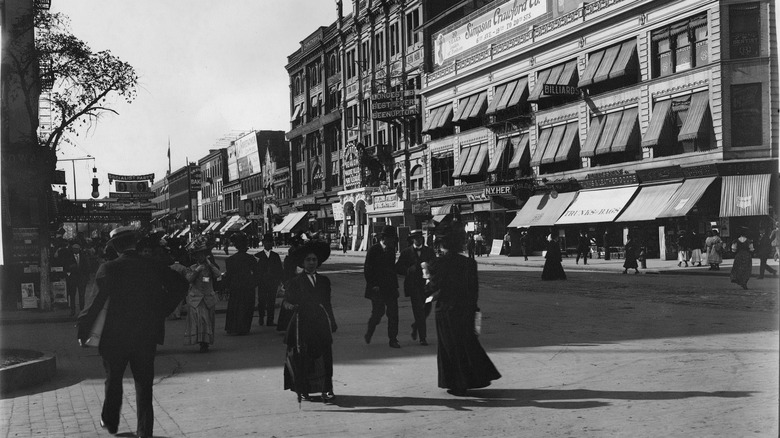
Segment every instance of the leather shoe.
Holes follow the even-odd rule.
[[[425,339],[421,339],[420,342],[419,342],[421,346],[427,346],[429,345]]]
[[[364,336],[364,340],[366,344],[370,344],[372,336],[372,334],[368,333],[367,332]]]
[[[108,426],[101,418],[100,423],[101,428],[106,429],[108,433],[112,434],[116,434],[118,430],[118,426],[112,427]]]
[[[323,402],[327,403],[332,401],[335,400],[336,396],[335,395],[332,391],[322,392],[322,398]]]
[[[389,346],[392,348],[401,348],[397,340],[390,340],[389,342]]]

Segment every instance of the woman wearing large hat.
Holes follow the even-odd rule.
[[[441,255],[430,263],[428,268],[429,276],[428,290],[436,301],[435,310],[438,345],[437,359],[438,367],[438,386],[449,390],[451,394],[460,396],[465,395],[467,389],[485,387],[501,376],[485,352],[478,339],[475,326],[475,317],[478,310],[478,280],[477,265],[475,261],[461,254],[465,243],[466,236],[464,228],[458,221],[440,224],[436,229],[438,251]]]
[[[329,402],[335,398],[332,380],[333,373],[332,334],[337,328],[331,304],[331,285],[328,278],[317,273],[317,268],[330,256],[330,246],[325,242],[310,240],[288,255],[302,268],[303,272],[294,276],[286,285],[284,306],[293,312],[285,338],[287,349],[284,377],[284,388],[297,392],[299,403],[302,398],[309,399],[309,394],[318,392],[322,394],[322,401]]]
[[[186,248],[191,257],[196,261],[187,270],[186,277],[190,284],[189,291],[186,299],[188,308],[185,331],[185,345],[200,345],[200,352],[206,352],[214,341],[215,321],[215,309],[217,298],[214,288],[214,284],[221,275],[219,267],[209,258],[211,249],[205,238],[200,237],[188,244]]]

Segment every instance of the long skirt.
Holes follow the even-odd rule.
[[[542,280],[566,280],[567,278],[560,261],[548,258],[545,262],[542,274]]]
[[[333,385],[332,381],[333,373],[333,364],[332,347],[329,345],[323,349],[322,354],[316,357],[312,357],[305,345],[300,353],[295,346],[288,346],[284,371],[284,388],[295,392],[299,392],[303,394],[312,394],[333,391]]]
[[[750,252],[746,251],[738,251],[735,256],[730,276],[731,282],[745,287],[752,273],[752,258]]]
[[[255,310],[255,288],[242,290],[231,291],[226,312],[226,316],[225,329],[228,334],[236,334],[241,335],[249,333]]]
[[[479,342],[474,327],[474,313],[458,309],[436,309],[436,326],[438,338],[438,352],[437,356],[438,370],[438,387],[460,391],[472,388],[483,388],[489,386],[492,380],[498,380],[501,376]]]
[[[193,345],[201,343],[214,344],[215,318],[215,307],[208,308],[204,301],[201,301],[197,307],[188,306],[188,310],[184,338],[184,345]]]
[[[702,253],[700,249],[693,249],[691,252],[691,257],[689,262],[692,264],[697,263],[702,263]]]

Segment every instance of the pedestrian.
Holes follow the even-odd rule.
[[[136,435],[140,437],[152,437],[154,424],[153,399],[154,363],[157,343],[166,317],[187,293],[187,281],[165,266],[139,256],[136,251],[137,233],[132,227],[120,227],[111,231],[108,244],[117,252],[118,257],[101,265],[96,273],[96,292],[91,304],[82,311],[78,318],[77,325],[79,343],[85,346],[98,315],[107,304],[105,320],[98,349],[106,375],[104,400],[99,424],[111,434],[117,434],[123,394],[122,382],[126,366],[130,365],[135,385],[137,422]]]
[[[346,254],[347,251],[348,239],[346,234],[342,234],[340,241],[343,253]]]
[[[719,266],[722,261],[723,243],[719,235],[719,231],[717,229],[713,229],[708,232],[708,236],[705,240],[705,245],[707,253],[707,261],[710,266],[709,270],[719,270]]]
[[[448,393],[458,396],[465,396],[468,389],[487,387],[501,376],[479,342],[475,325],[476,316],[480,310],[478,306],[479,289],[477,263],[461,254],[466,233],[458,222],[440,224],[436,227],[438,252],[442,255],[431,261],[428,268],[430,277],[427,289],[436,302],[435,309],[436,326],[438,346],[437,351],[438,387],[448,389]]]
[[[226,235],[222,237],[223,243],[223,248],[225,255],[229,255],[229,239],[227,235]]]
[[[293,312],[284,340],[287,348],[284,376],[284,388],[295,391],[299,397],[309,400],[310,393],[320,392],[324,403],[332,402],[335,398],[333,387],[333,370],[332,335],[337,329],[331,301],[331,283],[327,277],[317,273],[317,269],[330,256],[330,246],[325,242],[312,240],[298,248],[292,255],[303,272],[292,278],[287,284],[286,289],[285,306]]]
[[[503,246],[502,253],[506,255],[510,255],[511,253],[511,236],[509,230],[507,230],[503,238]]]
[[[731,245],[731,251],[735,254],[730,277],[731,282],[739,285],[744,289],[748,289],[747,284],[752,272],[752,253],[754,250],[753,242],[747,236],[747,227],[740,227],[738,238],[733,241]]]
[[[689,251],[689,240],[686,229],[681,229],[678,236],[677,240],[678,254],[678,267],[682,267],[682,263],[685,263],[685,267],[688,267]]]
[[[277,326],[276,330],[282,332],[286,332],[293,312],[285,307],[286,284],[299,273],[303,270],[298,265],[296,258],[293,254],[302,243],[298,237],[291,237],[289,241],[290,246],[283,262],[282,281],[279,291],[282,296],[282,302],[277,320]]]
[[[689,236],[690,254],[690,266],[702,266],[702,250],[701,252],[702,243],[695,229],[691,231]]]
[[[542,274],[542,280],[565,280],[567,278],[562,266],[562,256],[558,240],[554,231],[547,237],[548,242],[546,247],[545,262]]]
[[[480,258],[483,254],[484,242],[484,238],[481,232],[477,232],[474,236],[475,248],[476,256]]]
[[[259,299],[258,309],[259,317],[259,323],[262,327],[264,317],[266,322],[266,326],[274,326],[275,309],[277,292],[284,276],[282,260],[277,252],[273,251],[274,241],[272,233],[266,233],[262,239],[263,250],[255,254],[257,261],[257,273],[259,281],[259,287],[258,291]]]
[[[468,256],[470,259],[474,259],[475,255],[475,250],[476,242],[473,233],[469,232],[467,236],[467,246]]]
[[[398,239],[396,228],[391,225],[386,225],[382,230],[378,243],[371,246],[367,252],[364,264],[364,277],[366,281],[365,297],[372,301],[372,309],[364,339],[366,343],[370,343],[376,327],[380,322],[384,314],[387,316],[388,324],[387,331],[390,348],[400,348],[397,338],[398,330],[398,285],[395,267],[395,252]]]
[[[627,237],[627,241],[624,247],[624,257],[625,257],[623,266],[624,268],[623,274],[627,274],[628,269],[633,269],[635,270],[634,274],[639,274],[638,265],[637,261],[639,254],[640,250],[639,246],[633,238],[630,233]]]
[[[196,262],[190,266],[186,275],[190,285],[187,297],[188,307],[184,337],[184,345],[193,345],[198,344],[201,352],[207,352],[214,342],[215,324],[215,309],[217,298],[214,284],[221,274],[218,266],[209,259],[211,248],[202,238],[198,238],[187,244],[187,250]]]
[[[248,236],[242,232],[236,232],[230,237],[237,252],[227,258],[225,264],[225,272],[222,279],[222,285],[229,292],[229,297],[226,312],[225,329],[228,335],[245,335],[249,333],[255,309],[258,279],[257,266],[257,260],[253,256],[248,254]]]
[[[178,252],[174,252],[174,262],[168,267],[178,274],[179,274],[181,278],[186,280],[187,267],[182,262],[185,257],[184,253]],[[168,317],[168,319],[181,319],[184,308],[186,304],[184,299],[181,299],[172,312]]]
[[[780,258],[780,222],[776,221],[774,223],[774,227],[769,237],[773,248],[773,255],[774,261],[778,261]]]
[[[79,311],[83,310],[86,305],[85,300],[86,290],[91,274],[91,269],[88,257],[82,251],[82,245],[76,241],[72,241],[66,250],[60,251],[60,264],[64,267],[66,275],[66,289],[70,307],[70,316],[75,316],[76,312],[76,299],[78,296],[78,305]]]
[[[587,235],[583,230],[580,230],[577,243],[577,254],[575,262],[577,265],[581,256],[585,265],[587,264],[587,260],[590,248],[590,240]]]
[[[424,346],[428,345],[427,340],[427,327],[426,320],[431,310],[431,305],[424,302],[428,296],[425,289],[425,280],[423,276],[422,264],[431,262],[436,256],[433,249],[424,245],[423,231],[418,229],[411,232],[409,236],[412,244],[400,252],[396,265],[397,274],[404,276],[404,295],[410,299],[414,321],[412,325],[411,338],[416,341],[419,335],[419,343]]]
[[[521,232],[521,236],[519,242],[521,255],[523,255],[525,261],[528,261],[528,248],[529,244],[528,240],[529,240],[528,232],[524,230],[524,231]]]
[[[760,261],[758,279],[763,279],[765,271],[770,273],[773,277],[777,275],[775,269],[767,265],[767,260],[773,256],[774,248],[770,239],[771,232],[767,229],[761,229],[760,232],[759,238],[756,245],[756,254]]]

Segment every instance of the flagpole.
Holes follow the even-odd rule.
[[[172,174],[171,173],[171,155],[170,140],[170,136],[168,139],[168,148],[167,152],[168,164],[168,175]]]

